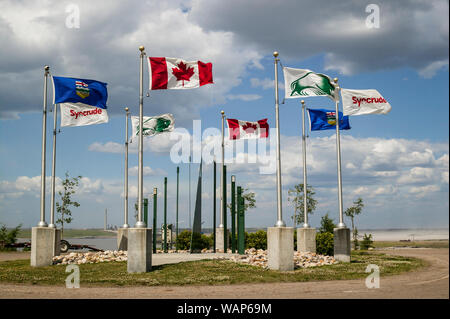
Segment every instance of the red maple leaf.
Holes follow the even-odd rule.
[[[246,122],[246,124],[242,126],[243,130],[247,133],[245,134],[251,134],[256,133],[257,127],[257,125],[255,124],[250,123],[252,122]]]
[[[172,68],[172,72],[174,76],[175,75],[177,79],[177,81],[183,81],[182,84],[184,87],[184,81],[190,81],[190,79],[194,74],[194,68],[192,67],[187,67],[187,65],[181,61],[181,62],[177,64],[178,68]]]

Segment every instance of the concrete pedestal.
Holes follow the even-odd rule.
[[[59,255],[59,241],[60,233],[55,228],[41,227],[32,227],[31,242],[31,267],[39,267],[52,265],[53,262],[52,259],[55,254]]]
[[[284,271],[290,271],[294,270],[294,227],[269,227],[267,231],[268,264],[269,269]]]
[[[297,231],[297,251],[303,253],[307,252],[316,253],[316,229],[314,228],[298,228]]]
[[[119,228],[118,231],[117,236],[117,240],[118,250],[127,251],[128,247],[128,229],[130,228]]]
[[[350,262],[351,245],[350,236],[350,229],[348,228],[334,228],[334,257],[337,261],[346,262]]]
[[[216,251],[219,252],[225,252],[224,249],[224,228],[216,228]],[[230,235],[228,228],[227,230],[227,239],[228,243],[227,248],[231,250],[231,246],[229,245],[230,239],[229,241]]]
[[[152,228],[128,228],[128,254],[127,269],[128,273],[137,273],[148,272],[151,270],[152,262]]]

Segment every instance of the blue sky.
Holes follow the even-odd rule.
[[[71,227],[103,227],[104,208],[108,209],[110,224],[123,225],[124,125],[124,106],[130,107],[132,115],[138,115],[138,47],[144,44],[148,56],[168,56],[213,63],[214,84],[193,90],[152,92],[144,100],[144,115],[174,113],[177,128],[184,128],[192,134],[193,120],[201,120],[202,128],[220,128],[220,110],[225,110],[227,117],[251,121],[268,118],[270,128],[275,127],[273,50],[279,51],[282,65],[297,68],[306,68],[338,78],[342,88],[378,90],[393,107],[388,115],[351,116],[352,129],[341,133],[344,209],[361,195],[366,205],[356,224],[361,228],[448,227],[448,139],[449,135],[448,48],[448,1],[405,1],[400,5],[380,1],[380,29],[370,29],[365,26],[367,4],[354,4],[350,1],[330,2],[325,6],[304,0],[309,14],[296,12],[296,1],[281,1],[274,16],[272,1],[258,1],[257,9],[250,1],[200,1],[136,2],[131,6],[120,3],[78,1],[80,28],[67,28],[67,1],[23,2],[4,1],[0,6],[0,40],[11,45],[0,53],[0,222],[12,226],[22,223],[26,227],[38,224],[40,187],[43,66],[49,64],[53,75],[94,79],[108,83],[108,111],[111,118],[107,124],[62,128],[57,137],[56,176],[62,178],[65,172],[83,177],[76,199],[82,204],[73,210],[74,220]],[[338,215],[335,139],[334,131],[310,132],[307,149],[308,183],[314,187],[319,204],[310,221],[317,228],[321,216],[328,212],[337,222]],[[280,105],[283,195],[283,219],[291,226],[293,210],[286,191],[302,181],[300,99],[291,99]],[[248,212],[246,227],[268,227],[276,223],[276,174],[261,175],[258,164],[228,164],[228,174],[236,174],[238,183],[256,193],[257,208]],[[173,142],[167,134],[146,139],[144,158],[146,195],[156,186],[160,192],[158,204],[162,215],[162,189],[165,175],[169,181],[168,220],[174,223],[176,168],[169,155]],[[212,165],[205,165],[202,198],[204,227],[212,226]],[[188,164],[180,164],[180,227],[188,226]],[[53,114],[49,111],[47,122],[47,183],[46,218],[49,222],[51,158]],[[130,146],[130,224],[134,224],[132,209],[137,187],[137,152]],[[308,107],[334,109],[334,104],[324,96],[304,99]],[[192,212],[199,164],[191,164]],[[144,83],[147,87],[148,69],[144,67]],[[285,90],[280,88],[280,104]],[[339,32],[333,34],[334,27],[339,25]],[[283,82],[281,67],[278,81]]]

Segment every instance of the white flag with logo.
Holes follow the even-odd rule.
[[[109,119],[106,109],[99,108],[92,106],[80,103],[60,103],[61,119],[61,127],[68,126],[80,126],[96,124],[107,123]]]
[[[391,106],[383,97],[377,90],[373,89],[364,90],[360,90],[346,89],[342,88],[341,92],[343,108],[343,115],[354,115],[377,114],[386,114],[391,111]]]
[[[144,137],[148,136],[152,136],[166,132],[170,132],[174,130],[174,118],[172,114],[162,114],[162,115],[147,117],[149,116],[143,116],[143,133],[142,131]],[[131,140],[139,137],[139,116],[131,116],[132,128],[132,135]]]
[[[283,71],[285,83],[285,98],[300,98],[312,96],[326,96],[334,100],[335,98],[335,85],[331,78],[326,75],[314,72],[307,69],[298,69],[283,67]]]

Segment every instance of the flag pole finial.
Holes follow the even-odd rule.
[[[304,105],[305,103],[305,101],[303,100],[301,100],[301,104]]]
[[[222,109],[221,111],[222,117],[225,113]]]
[[[278,57],[279,54],[278,51],[274,51],[273,54],[273,55],[275,58]]]
[[[48,72],[50,68],[47,64],[46,66],[45,64],[44,69],[47,73]]]
[[[128,112],[129,110],[129,108],[127,107],[125,107],[125,111]]]
[[[336,77],[332,80],[337,84],[338,82],[338,78]]]
[[[143,52],[145,48],[144,46],[140,46],[139,49],[142,53]]]

